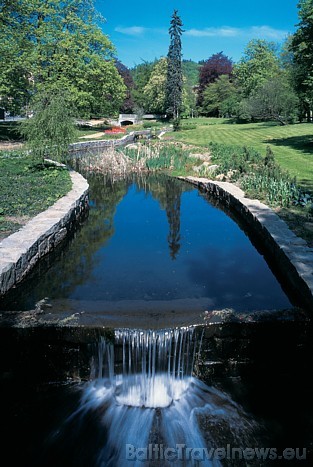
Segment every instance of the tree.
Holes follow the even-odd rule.
[[[313,0],[300,0],[298,4],[300,24],[298,24],[298,28],[291,40],[290,49],[293,54],[293,76],[295,88],[299,96],[304,115],[309,122],[312,121],[313,99]]]
[[[168,67],[167,58],[163,57],[155,64],[149,80],[143,90],[144,95],[146,104],[146,109],[148,112],[160,114],[165,114],[166,110],[166,101],[167,79],[167,73]]]
[[[211,56],[209,59],[202,63],[200,67],[199,78],[199,83],[197,105],[201,108],[203,101],[203,93],[207,86],[213,83],[222,75],[231,75],[233,66],[232,61],[226,56],[221,52]]]
[[[298,99],[294,92],[285,75],[281,74],[275,78],[270,79],[251,96],[248,101],[249,109],[251,115],[254,119],[269,120],[275,120],[284,125],[288,122],[293,122],[298,112]]]
[[[137,65],[133,68],[130,71],[134,83],[134,87],[132,91],[132,97],[137,112],[144,112],[148,108],[145,94],[144,93],[144,89],[148,82],[150,78],[154,67],[157,61],[151,62],[145,61],[142,63]]]
[[[182,60],[183,83],[182,104],[182,115],[187,117],[189,116],[193,117],[196,113],[196,105],[197,95],[196,90],[199,80],[199,64],[191,60]]]
[[[182,60],[182,68],[183,76],[184,76],[186,80],[186,84],[192,88],[198,85],[199,81],[199,63],[191,60]]]
[[[179,120],[182,102],[183,79],[182,68],[182,51],[181,36],[183,31],[182,28],[183,24],[177,10],[174,10],[170,24],[169,32],[170,36],[170,44],[167,59],[168,69],[167,69],[166,92],[166,103],[167,109],[166,109],[168,116],[176,120]]]
[[[0,2],[0,103],[5,109],[14,113],[19,111],[20,108],[26,105],[29,99],[30,75],[29,68],[25,59],[29,54],[29,41],[27,40],[26,33],[28,29],[27,23],[23,9],[22,1],[17,0],[8,0]],[[23,50],[24,59],[21,57],[22,53]]]
[[[114,48],[107,36],[103,34],[97,23],[101,20],[94,7],[94,0],[51,0],[43,2],[39,0],[7,0],[6,4],[11,4],[11,8],[1,9],[2,21],[13,26],[7,40],[6,36],[9,25],[0,32],[0,83],[6,81],[9,69],[11,78],[14,71],[19,78],[19,83],[24,83],[24,94],[30,96],[48,89],[52,89],[56,86],[68,90],[73,104],[77,107],[80,115],[88,115],[99,111],[105,113],[114,111],[118,113],[119,106],[125,95],[125,86],[115,67],[113,58]],[[8,100],[18,102],[17,85],[14,89],[12,88],[1,89],[1,96],[6,95]],[[9,39],[12,38],[12,46]]]
[[[211,84],[206,87],[203,93],[203,102],[201,110],[201,113],[210,116],[218,117],[225,116],[230,116],[234,114],[236,110],[236,106],[238,103],[238,94],[237,90],[228,75],[221,75],[215,82]]]
[[[125,98],[125,94],[126,88],[122,79],[112,61],[105,61],[100,58],[94,58],[92,66],[90,65],[86,71],[86,75],[82,77],[80,81],[74,89],[68,86],[73,98],[73,103],[78,110],[80,115],[88,117],[93,115],[98,116],[110,117],[119,115],[119,110]]]
[[[126,87],[126,96],[120,108],[121,113],[132,113],[134,108],[134,102],[132,97],[132,93],[134,86],[134,82],[131,74],[129,69],[121,62],[119,60],[115,60],[115,65],[119,73],[123,80],[124,84]]]
[[[249,42],[245,50],[244,57],[234,67],[234,76],[238,86],[240,89],[244,98],[248,97],[259,88],[263,86],[264,83],[278,74],[280,70],[279,65],[279,61],[275,53],[275,44],[264,40],[257,39]]]
[[[60,89],[49,89],[41,93],[36,95],[33,100],[32,105],[34,112],[34,116],[21,124],[21,132],[26,139],[33,158],[39,162],[43,163],[45,157],[49,157],[62,162],[66,162],[69,144],[73,139],[75,132],[73,117],[73,113],[68,92]]]

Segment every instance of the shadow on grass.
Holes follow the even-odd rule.
[[[5,122],[0,122],[0,141],[21,141],[22,137],[19,131],[19,128],[20,122],[7,122],[3,121]]]
[[[287,146],[293,149],[307,153],[311,153],[313,157],[313,125],[312,128],[312,135],[307,135],[287,137],[287,138],[272,139],[264,140],[264,142],[278,146]]]
[[[277,122],[271,122],[273,121],[265,122],[238,122],[235,120],[232,122],[228,122],[231,123],[236,123],[240,125],[241,126],[240,130],[243,131],[250,131],[254,129],[258,129],[259,130],[264,128],[277,127],[283,127]],[[246,125],[246,128],[243,127]]]
[[[54,171],[58,171],[60,172],[69,170],[68,169],[66,165],[57,165],[52,162],[50,162],[46,160],[41,160],[43,161],[32,161],[28,167],[29,171],[34,173],[36,172],[45,171],[50,169]]]

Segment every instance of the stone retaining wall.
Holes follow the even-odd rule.
[[[37,215],[18,231],[3,240],[0,244],[0,295],[4,294],[15,285],[23,280],[28,273],[42,257],[54,249],[67,235],[75,226],[86,213],[89,205],[88,200],[88,192],[89,186],[86,180],[79,174],[73,171],[70,174],[72,181],[72,188],[70,192],[45,211]]]
[[[243,191],[239,188],[228,182],[216,182],[204,178],[188,177],[178,177],[197,186],[217,198],[234,213],[248,226],[253,235],[265,248],[279,273],[283,277],[290,296],[297,296],[302,306],[313,312],[313,249],[308,247],[307,243],[303,239],[298,237],[292,232],[284,221],[267,206],[259,201],[246,198]]]
[[[212,376],[221,376],[240,377],[246,375],[263,378],[265,374],[272,384],[273,377],[284,377],[289,373],[305,376],[311,373],[313,361],[313,328],[307,321],[270,319],[264,321],[200,325],[195,334],[201,339],[201,347],[197,353],[195,373],[201,380],[205,381]],[[18,382],[27,380],[39,381],[82,381],[90,379],[90,369],[96,343],[102,338],[114,343],[114,329],[109,328],[82,326],[42,326],[12,327],[0,326],[0,359],[3,377],[6,381],[14,379]],[[122,364],[122,346],[115,344],[115,355],[120,359],[119,363]]]
[[[144,130],[140,131],[135,131],[128,134],[119,139],[103,140],[87,141],[75,143],[70,144],[69,149],[70,147],[70,152],[74,152],[91,149],[90,150],[105,148],[116,147],[125,145],[131,143],[135,141],[136,137],[143,135],[147,136],[151,134],[151,130]]]

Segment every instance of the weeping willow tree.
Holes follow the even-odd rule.
[[[21,126],[21,132],[26,141],[32,157],[39,163],[43,163],[45,156],[61,162],[66,162],[69,149],[69,145],[73,140],[75,133],[75,129],[73,115],[73,107],[71,106],[69,93],[65,91],[56,89],[57,90],[50,90],[37,94],[33,102],[34,115],[29,119],[23,122]]]

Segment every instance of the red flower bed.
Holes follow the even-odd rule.
[[[108,134],[115,134],[124,133],[122,134],[126,133],[126,129],[119,127],[112,127],[111,129],[105,130],[105,133]]]

